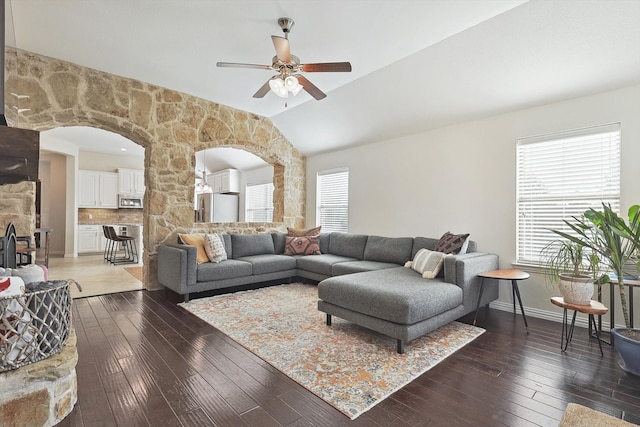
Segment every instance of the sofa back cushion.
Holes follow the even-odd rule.
[[[320,252],[324,254],[330,253],[329,250],[329,245],[330,237],[331,233],[321,233],[320,236],[320,244],[319,242],[320,248]]]
[[[364,260],[393,263],[403,265],[411,259],[413,245],[414,239],[409,237],[403,238],[395,238],[376,236],[369,236],[365,247],[364,256]]]
[[[333,254],[362,260],[364,256],[364,252],[368,236],[364,235],[336,232],[332,232],[329,241],[329,253]]]
[[[236,259],[247,256],[265,254],[275,254],[273,239],[271,235],[266,233],[262,233],[260,234],[247,235],[239,234],[235,234],[231,235],[233,258]]]
[[[274,253],[277,254],[284,254],[286,243],[286,239],[287,233],[276,232],[271,234],[273,240],[274,246]]]
[[[227,259],[232,259],[232,255],[233,255],[232,251],[232,247],[231,236],[232,235],[224,233],[222,234],[221,234],[227,255]]]
[[[415,237],[414,239],[412,251],[411,255],[411,259],[415,258],[416,253],[421,249],[427,249],[433,251],[438,243],[439,239],[430,238],[424,237]]]

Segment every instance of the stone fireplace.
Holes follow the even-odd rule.
[[[0,373],[0,426],[39,426],[46,427],[56,425],[72,411],[77,399],[77,385],[75,368],[78,360],[78,354],[76,348],[76,337],[73,329],[62,350],[58,353],[44,360],[24,366],[14,370]]]

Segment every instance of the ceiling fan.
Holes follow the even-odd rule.
[[[222,62],[217,62],[217,67],[246,68],[272,70],[278,72],[278,75],[272,77],[252,96],[256,98],[262,98],[271,90],[277,95],[283,98],[287,98],[291,92],[294,96],[303,89],[317,100],[324,99],[327,95],[302,75],[297,73],[304,72],[351,72],[352,68],[349,62],[314,63],[308,64],[301,64],[299,58],[291,54],[288,36],[294,24],[293,19],[285,17],[278,19],[278,23],[286,37],[271,36],[276,52],[271,65],[265,65]]]

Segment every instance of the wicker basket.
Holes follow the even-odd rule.
[[[71,326],[71,298],[69,289],[70,281],[51,281],[26,284],[27,292],[22,294],[0,297],[0,372],[12,370],[31,363],[37,362],[61,351],[68,336]]]

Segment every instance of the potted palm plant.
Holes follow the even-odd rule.
[[[573,233],[567,233],[555,230],[553,232],[573,243],[580,245],[598,256],[611,272],[618,286],[625,328],[616,328],[612,325],[612,333],[616,349],[621,358],[620,365],[626,371],[636,375],[640,375],[640,329],[631,328],[628,303],[625,286],[625,268],[631,263],[636,264],[636,269],[640,272],[640,264],[638,260],[640,253],[640,205],[634,205],[629,209],[627,222],[621,217],[607,204],[603,203],[602,210],[596,210],[592,208],[586,211],[582,217],[572,217],[571,221],[564,221],[571,229]],[[611,282],[611,278],[607,275],[600,280],[604,283]]]
[[[585,249],[584,244],[565,239],[553,241],[543,249],[541,254],[545,265],[547,274],[545,277],[551,282],[557,284],[561,295],[565,302],[581,305],[589,305],[594,292],[594,283],[601,283],[605,276],[600,273],[600,260],[597,254]]]

